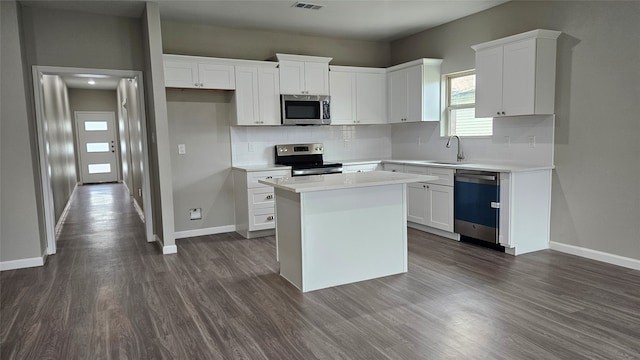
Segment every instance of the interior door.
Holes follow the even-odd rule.
[[[79,157],[80,179],[82,183],[90,183],[113,182],[118,181],[117,160],[118,162],[118,150],[116,143],[115,114],[112,112],[79,112],[75,112],[77,136],[77,146]]]

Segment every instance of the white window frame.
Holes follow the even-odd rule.
[[[441,136],[446,137],[453,135],[452,132],[451,110],[468,109],[475,109],[475,102],[471,103],[455,105],[450,105],[451,97],[451,80],[455,78],[462,77],[475,74],[476,73],[475,69],[467,70],[443,75],[443,84],[445,96],[443,100],[443,108],[445,113],[442,117],[441,128]],[[493,134],[484,134],[480,135],[460,135],[466,137],[483,138],[492,137]]]

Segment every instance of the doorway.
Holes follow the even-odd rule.
[[[134,204],[144,222],[146,242],[156,241],[153,234],[151,193],[149,167],[149,161],[142,75],[141,71],[32,66],[35,101],[40,173],[41,181],[41,193],[47,244],[47,254],[56,254],[56,227],[62,223],[66,209],[60,209],[69,204],[70,196],[66,196],[64,186],[74,187],[77,182],[83,183],[110,181],[115,173],[115,181],[119,180],[119,164],[125,165],[126,161],[120,159],[118,153],[122,144],[115,135],[107,140],[93,137],[97,134],[84,134],[86,139],[81,146],[74,145],[72,140],[63,146],[55,146],[59,137],[54,131],[59,128],[70,129],[74,128],[75,117],[68,116],[68,123],[50,125],[51,103],[46,101],[47,84],[52,84],[51,78],[56,79],[55,83],[64,83],[65,88],[74,82],[99,84],[119,92],[118,84],[129,83],[127,97],[135,107],[127,106],[127,121],[136,122],[130,126],[139,130],[137,141],[129,148],[135,148],[138,152],[135,164],[139,170],[139,180],[136,189],[129,189],[131,194],[135,191]],[[76,171],[61,180],[54,171],[60,168],[60,164],[56,164],[59,154],[51,153],[52,147],[56,147],[89,159],[86,165],[78,166]],[[102,118],[84,119],[81,115],[82,129],[88,121],[90,126],[104,127]],[[107,124],[107,128],[115,130],[121,127],[118,120],[113,119],[113,124]],[[56,97],[56,103],[65,103],[68,110],[68,100],[63,97]],[[104,158],[91,158],[91,152]],[[81,167],[88,170],[83,176]],[[87,150],[87,143],[93,144]],[[109,151],[105,151],[105,141]],[[110,158],[106,162],[104,155]],[[68,169],[70,164],[63,164]],[[78,158],[78,164],[82,163]]]
[[[112,112],[101,112],[75,111],[75,117],[76,139],[76,150],[78,154],[79,170],[79,177],[82,184],[100,183],[107,182],[116,182],[119,180],[118,171],[118,163],[119,153],[116,143],[116,133],[115,114]]]

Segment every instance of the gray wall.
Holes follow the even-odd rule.
[[[333,57],[331,64],[339,65],[379,67],[386,67],[389,63],[389,43],[302,35],[291,33],[232,28],[201,24],[194,24],[162,20],[162,31],[163,49],[165,53],[256,60],[266,60],[271,58],[277,53],[283,53]]]
[[[25,35],[27,46],[29,65],[65,66],[70,67],[135,70],[144,70],[144,62],[140,19],[67,11],[44,8],[34,8],[25,6],[23,13]]]
[[[75,111],[105,111],[117,113],[117,94],[115,90],[103,90],[85,89],[69,88],[68,92],[70,112],[70,119],[72,126],[74,139],[76,139],[77,133],[76,135]],[[77,173],[76,180],[80,182],[79,173],[80,175],[79,162],[79,156],[77,150],[75,155],[76,175]],[[119,172],[121,175],[121,170],[122,164],[120,163]]]
[[[640,65],[640,3],[617,1],[596,2],[592,1],[511,2],[407,38],[391,43],[392,64],[399,63],[421,57],[439,57],[444,59],[443,72],[450,72],[474,68],[474,53],[470,45],[538,28],[563,31],[558,43],[555,142],[555,165],[551,211],[551,240],[557,242],[632,258],[640,260],[640,192],[637,187],[640,176],[640,143],[637,138],[640,133],[637,105],[640,101]]]
[[[235,225],[234,215],[235,211],[231,165],[231,142],[229,128],[229,117],[231,92],[190,90],[167,90],[167,103],[169,122],[171,159],[173,172],[173,187],[175,226],[175,231],[182,231],[222,226]],[[189,208],[202,208],[202,220],[189,220]],[[180,156],[177,151],[178,144],[186,144],[186,154]]]
[[[173,202],[171,164],[169,150],[169,136],[166,97],[164,82],[164,72],[162,54],[162,40],[160,22],[159,8],[157,3],[147,2],[142,19],[144,53],[145,57],[145,68],[148,75],[145,79],[145,86],[147,97],[147,109],[150,165],[153,214],[154,233],[162,240],[164,247],[170,247],[175,246]]]
[[[29,96],[30,82],[23,52],[21,48],[20,17],[17,4],[12,1],[0,1],[0,141],[0,262],[3,262],[41,257],[45,251],[46,247],[42,214],[38,210],[42,200],[38,195],[40,184],[36,158],[34,129],[29,129],[35,124]]]
[[[69,104],[69,97],[66,85],[60,76],[54,75],[43,75],[43,99],[44,133],[49,161],[50,182],[53,199],[55,222],[58,222],[63,211],[69,200],[77,182],[74,139],[73,126]]]

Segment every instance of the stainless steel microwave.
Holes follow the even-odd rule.
[[[330,96],[322,95],[281,95],[281,103],[282,125],[327,125],[331,123],[330,114]]]

